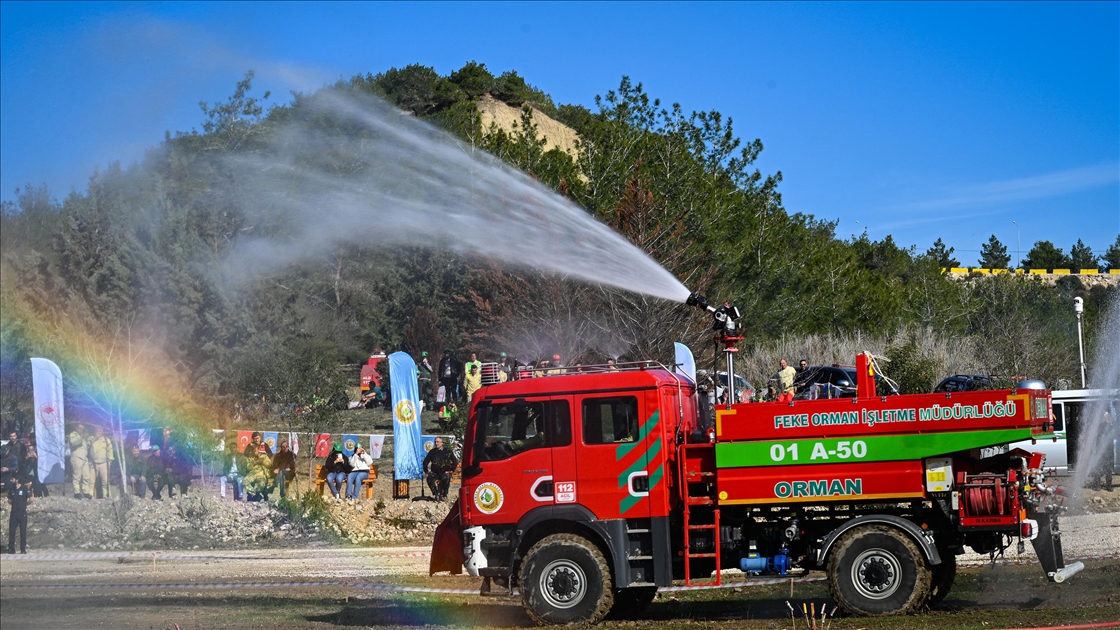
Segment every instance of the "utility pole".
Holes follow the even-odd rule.
[[[1080,297],[1074,297],[1074,310],[1077,320],[1079,348],[1080,363],[1081,385],[1082,390],[1086,387],[1085,374],[1085,366],[1083,345],[1082,336],[1082,324],[1081,322],[1083,310],[1083,299]]]
[[[1019,269],[1021,266],[1021,230],[1016,221],[1013,220],[1012,223],[1016,226],[1017,232],[1017,252],[1016,269]]]

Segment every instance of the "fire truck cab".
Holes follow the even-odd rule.
[[[630,364],[621,371],[569,374],[513,381],[489,387],[472,408],[472,419],[466,436],[461,507],[469,556],[466,563],[469,572],[507,582],[526,559],[521,575],[530,582],[547,584],[539,593],[545,606],[556,610],[547,620],[561,623],[586,616],[578,599],[586,587],[588,603],[616,589],[633,589],[649,602],[657,587],[673,583],[669,517],[675,506],[674,479],[669,467],[672,449],[664,448],[695,428],[694,386],[688,380],[652,364]]]

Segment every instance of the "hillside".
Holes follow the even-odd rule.
[[[550,218],[513,190],[459,189],[436,177],[416,186],[404,177],[384,184],[392,194],[369,188],[387,163],[368,160],[366,149],[386,139],[385,132],[320,106],[335,101],[408,113],[452,135],[418,124],[459,163],[459,180],[475,176],[463,163],[484,150],[565,198],[544,197],[575,212],[572,223],[607,225],[690,289],[739,306],[757,381],[782,355],[791,358],[847,338],[861,348],[881,348],[912,390],[928,389],[948,368],[987,373],[1071,379],[1078,373],[1077,328],[1068,306],[1073,297],[1085,298],[1084,345],[1092,349],[1119,290],[1066,275],[1052,284],[1008,274],[953,280],[941,268],[958,266],[950,251],[919,252],[886,239],[837,238],[833,221],[785,210],[779,172],[764,174],[755,166],[763,141],[743,139],[723,115],[666,105],[626,77],[595,100],[595,109],[555,102],[512,70],[497,76],[473,61],[446,76],[418,64],[355,77],[266,109],[249,72],[226,101],[205,107],[201,130],[174,134],[148,152],[142,163],[95,173],[86,189],[59,200],[46,189],[27,189],[0,214],[1,411],[4,423],[25,429],[33,422],[29,359],[50,356],[67,377],[67,418],[101,422],[170,422],[202,435],[244,413],[280,416],[297,407],[314,411],[285,418],[296,431],[331,432],[342,420],[315,400],[354,385],[338,366],[363,362],[373,348],[440,355],[444,348],[490,360],[501,350],[525,362],[560,352],[569,362],[598,363],[609,357],[670,360],[677,340],[690,344],[698,357],[710,355],[709,323],[703,314],[672,302],[564,278],[563,269],[537,264],[571,241],[558,240],[505,266],[460,246],[463,234],[447,224],[470,213],[485,242],[510,249],[519,244],[516,227],[527,229]],[[311,138],[299,155],[300,177],[270,179],[272,189],[246,189],[252,170],[234,168],[258,160],[280,174],[296,161],[278,149],[291,137]],[[298,224],[257,196],[314,192],[310,224]],[[257,247],[273,263],[268,272],[231,279],[225,261],[232,251]],[[385,219],[356,225],[370,206],[338,204],[342,191],[350,201],[383,195]],[[406,245],[385,237],[391,222],[412,219],[421,237]],[[407,215],[400,211],[439,189],[439,215]],[[1103,258],[1102,266],[1120,266],[1120,240]],[[477,213],[486,204],[505,213],[500,221]],[[402,150],[391,154],[397,168],[415,157]],[[524,105],[532,109],[532,130],[520,126]]]
[[[543,139],[544,150],[558,149],[568,155],[574,160],[578,160],[578,134],[571,128],[555,120],[536,107],[530,106],[532,110],[533,120],[538,129],[538,133]],[[490,129],[491,124],[511,135],[515,133],[520,123],[522,111],[496,99],[491,94],[485,94],[476,102],[481,115],[482,130]]]

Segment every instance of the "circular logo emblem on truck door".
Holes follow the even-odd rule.
[[[504,494],[500,487],[491,482],[485,482],[477,487],[474,493],[474,502],[477,508],[482,512],[486,514],[492,514],[498,511],[502,507],[504,500]]]

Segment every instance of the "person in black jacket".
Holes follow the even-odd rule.
[[[27,446],[27,456],[24,462],[22,473],[31,485],[34,497],[39,498],[50,496],[46,485],[39,480],[37,451],[34,445]]]
[[[18,476],[14,476],[9,479],[8,499],[11,505],[11,510],[9,519],[8,554],[15,554],[14,544],[17,527],[20,532],[20,548],[22,554],[26,554],[27,520],[27,505],[32,499],[32,489],[30,484]]]
[[[148,480],[147,477],[147,462],[138,445],[133,444],[129,452],[125,454],[125,459],[127,468],[128,480],[127,486],[132,490],[137,497],[144,498]]]
[[[191,472],[192,466],[185,453],[180,453],[174,444],[167,447],[165,472],[167,473],[168,493],[168,497],[171,497],[172,488],[178,487],[179,491],[178,497],[185,496],[191,483]]]
[[[443,403],[457,398],[457,385],[459,377],[457,362],[455,361],[449,348],[444,348],[443,355],[438,365],[437,374],[440,386],[444,388],[445,396]]]
[[[340,498],[340,490],[345,486],[348,476],[351,471],[351,467],[347,459],[340,449],[336,446],[328,455],[324,464],[324,471],[327,485],[336,499]]]
[[[10,432],[8,442],[0,447],[0,487],[7,489],[11,479],[19,474],[24,466],[27,452],[25,444],[18,439],[18,433],[14,430]]]
[[[423,469],[426,475],[427,482],[436,500],[442,501],[447,497],[451,476],[458,463],[457,457],[449,450],[445,448],[442,438],[436,437],[434,441],[434,447],[427,454],[423,462]]]
[[[289,449],[289,441],[285,440],[280,442],[278,450],[272,459],[272,471],[275,476],[275,484],[281,498],[286,498],[288,493],[288,485],[296,478],[296,454]]]

